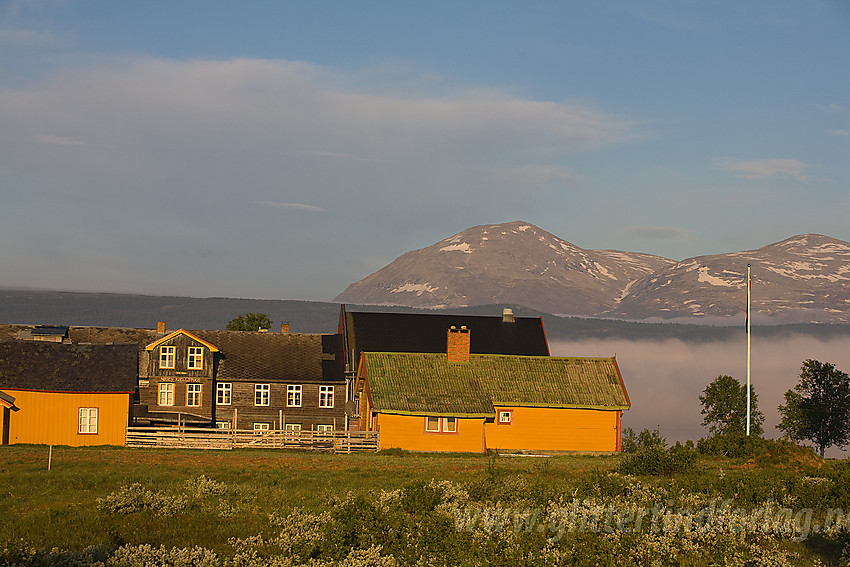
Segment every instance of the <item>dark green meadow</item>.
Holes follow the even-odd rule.
[[[822,461],[804,449],[740,460],[700,456],[688,471],[668,475],[636,476],[622,473],[623,456],[512,457],[489,455],[428,455],[399,452],[342,455],[270,450],[201,451],[188,450],[55,447],[49,472],[47,446],[0,446],[0,564],[48,565],[556,565],[848,565],[850,550],[843,530],[825,534],[781,523],[780,507],[795,513],[810,508],[812,521],[821,525],[829,509],[841,508],[850,514],[850,462]],[[690,518],[689,513],[725,501],[728,508],[749,511],[769,504],[771,522],[752,530],[717,526],[687,529],[675,523]],[[559,513],[654,508],[658,522],[637,528],[633,518],[619,523],[601,514],[584,526],[551,520]],[[493,521],[495,511],[504,513],[505,522]]]

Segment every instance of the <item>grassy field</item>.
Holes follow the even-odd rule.
[[[810,508],[812,523],[822,525],[828,509],[841,508],[850,514],[850,464],[845,461],[824,462],[806,452],[745,461],[701,457],[691,471],[670,476],[633,476],[620,473],[621,456],[561,456],[548,458],[409,454],[403,453],[338,455],[269,450],[209,451],[56,447],[49,472],[46,446],[4,446],[0,448],[0,564],[65,565],[495,565],[847,565],[850,551],[845,532],[817,533],[802,524]],[[711,526],[687,529],[674,523],[722,502],[731,510],[766,510],[757,529]],[[583,526],[553,519],[568,511],[599,519]],[[635,529],[634,510],[649,510],[643,529]],[[632,519],[617,524],[621,510],[631,510]],[[780,525],[783,508],[791,524]],[[658,523],[650,523],[653,506]]]

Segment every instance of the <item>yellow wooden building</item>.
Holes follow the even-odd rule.
[[[0,343],[0,404],[3,408],[0,426],[2,444],[26,443],[75,446],[98,445],[123,445],[133,396],[138,384],[138,345],[70,344],[14,340]]]
[[[587,358],[468,354],[469,329],[449,329],[446,354],[398,353],[362,353],[357,376],[358,383],[363,385],[360,406],[362,429],[380,431],[380,447],[423,451],[482,452],[488,449],[511,451],[574,451],[615,452],[621,450],[622,412],[630,407],[629,397],[615,358]]]

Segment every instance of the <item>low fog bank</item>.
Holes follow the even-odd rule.
[[[658,427],[669,442],[705,437],[698,397],[709,383],[720,374],[729,374],[744,383],[746,379],[746,337],[739,340],[696,343],[671,339],[663,341],[641,341],[620,339],[552,342],[549,347],[553,356],[616,356],[632,403],[632,409],[624,413],[624,427],[630,427],[636,431]],[[802,361],[809,358],[835,364],[839,370],[850,373],[850,337],[821,340],[799,335],[767,339],[753,335],[752,343],[751,379],[759,398],[759,407],[765,416],[764,429],[767,437],[779,437],[781,433],[774,428],[781,421],[777,407],[784,402],[784,393],[798,382]],[[848,457],[848,452],[833,448],[826,455],[833,457]]]

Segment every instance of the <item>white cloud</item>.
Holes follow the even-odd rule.
[[[64,146],[98,147],[106,147],[103,145],[89,142],[82,140],[58,136],[52,135],[42,135],[37,137],[37,141],[43,144],[50,144]]]
[[[812,166],[802,161],[791,159],[740,160],[731,157],[724,157],[715,159],[715,164],[718,168],[735,173],[740,177],[751,179],[761,179],[779,176],[787,176],[796,178],[802,181],[806,180],[805,172]]]
[[[355,161],[379,162],[383,161],[379,159],[335,152],[314,150],[315,151],[308,151],[283,151],[283,155],[307,157],[328,158],[332,158]]]
[[[295,203],[264,201],[256,201],[257,204],[270,207],[277,208],[292,209],[313,212],[326,212],[327,209],[312,205]]]
[[[840,136],[838,137],[850,136],[850,130],[842,129],[831,129],[826,131],[827,134],[833,136]]]
[[[578,103],[526,100],[494,92],[463,93],[442,98],[365,92],[345,86],[356,81],[325,69],[299,62],[260,60],[196,61],[135,60],[116,65],[67,72],[48,83],[25,90],[8,89],[0,94],[0,142],[5,142],[16,159],[36,167],[55,166],[55,156],[19,142],[23,140],[92,140],[121,150],[116,159],[125,160],[131,174],[188,170],[200,160],[208,173],[224,167],[256,167],[257,162],[286,157],[325,157],[348,161],[432,164],[443,162],[460,166],[479,160],[491,161],[504,155],[563,156],[636,138],[635,122]],[[89,163],[79,164],[94,175]]]

